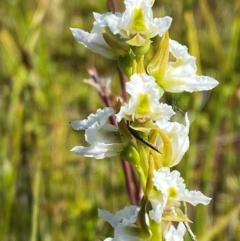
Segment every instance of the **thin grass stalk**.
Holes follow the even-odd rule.
[[[191,128],[192,126],[190,133],[190,143],[192,143],[191,148],[188,150],[186,158],[184,162],[184,170],[183,170],[185,177],[185,181],[187,186],[191,186],[193,180],[194,172],[194,167],[196,158],[197,148],[196,143],[198,139],[198,113],[199,109],[197,104],[198,100],[195,98],[198,98],[199,93],[193,93],[193,101],[191,113],[193,120],[195,119],[194,123],[192,123]],[[198,61],[197,64],[198,70],[200,69],[199,73],[197,74],[201,74],[200,54],[199,51],[198,40],[196,28],[192,10],[188,10],[184,13],[184,17],[187,29],[188,44],[190,52],[190,53],[194,55]]]
[[[206,0],[201,0],[200,2],[199,0],[201,10],[202,12],[202,16],[204,17],[208,27],[209,27],[209,35],[211,40],[213,44],[214,50],[215,48],[215,53],[218,53],[219,56],[222,60],[224,56],[224,50],[223,45],[222,45],[220,36],[217,29],[215,21],[208,3]]]
[[[36,241],[37,239],[37,234],[38,220],[38,216],[39,198],[40,187],[41,173],[41,165],[40,161],[37,161],[36,165],[36,169],[33,178],[33,200],[32,205],[31,224],[31,232],[30,241]]]
[[[224,231],[229,224],[229,222],[240,214],[240,204],[239,204],[224,216],[218,219],[217,220],[213,226],[209,229],[206,229],[203,236],[198,239],[198,241],[208,241],[212,240],[218,235],[222,232],[224,232]]]

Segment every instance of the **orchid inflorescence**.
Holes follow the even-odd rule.
[[[114,229],[114,238],[105,238],[105,241],[134,241],[153,240],[182,241],[186,228],[190,234],[192,239],[196,240],[188,225],[190,221],[183,209],[187,202],[193,205],[201,204],[208,205],[211,199],[198,191],[189,191],[186,187],[183,179],[177,170],[170,171],[170,168],[178,164],[189,147],[189,128],[190,124],[189,117],[185,114],[185,123],[170,121],[175,113],[171,105],[159,102],[165,92],[175,93],[211,90],[219,83],[211,77],[197,75],[196,61],[194,57],[189,54],[187,47],[169,38],[168,30],[171,24],[172,19],[168,16],[161,18],[153,18],[152,7],[154,0],[124,0],[126,10],[122,13],[110,13],[102,14],[94,13],[95,20],[93,30],[89,33],[81,29],[71,28],[73,35],[77,41],[92,51],[101,55],[106,58],[118,61],[118,66],[128,79],[125,90],[128,94],[128,100],[124,103],[117,101],[115,110],[109,105],[102,109],[98,109],[96,114],[90,114],[87,119],[70,122],[74,130],[85,130],[85,139],[90,146],[76,146],[71,151],[82,156],[100,159],[116,156],[120,156],[124,160],[132,165],[137,173],[143,193],[140,204],[127,206],[114,215],[107,211],[99,209],[99,216],[109,223]],[[152,46],[152,38],[161,37],[159,47],[150,61],[146,65],[144,57]],[[108,118],[113,118],[117,124],[107,124]]]

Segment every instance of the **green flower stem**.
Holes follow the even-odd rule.
[[[146,177],[142,168],[140,167],[142,166],[136,165],[135,167],[138,174],[139,179],[141,186],[143,188],[144,194],[145,192],[145,187],[147,182]]]
[[[151,237],[150,241],[161,241],[163,240],[162,237],[163,236],[162,233],[161,223],[158,223],[152,220],[150,220],[150,229],[152,233],[152,237]]]
[[[154,137],[156,133],[154,132],[157,132],[160,136],[162,140],[164,145],[164,149],[162,155],[162,165],[164,166],[168,166],[172,163],[170,163],[172,159],[172,148],[171,143],[169,137],[159,128],[157,128],[153,130],[151,134],[150,132],[150,136],[149,138],[151,142],[152,136],[151,138],[152,134]]]
[[[145,144],[138,140],[136,142],[137,144],[140,157],[140,165],[142,169],[144,174],[145,180],[147,180],[149,166],[148,162],[149,156],[149,149]]]
[[[147,72],[145,71],[144,62],[144,55],[137,55],[134,60],[133,63],[133,74],[139,74]]]
[[[148,177],[146,185],[146,195],[148,198],[149,194],[153,188],[153,179],[152,181],[153,177],[154,165],[154,161],[152,156],[150,156],[149,159],[149,166],[148,173]]]

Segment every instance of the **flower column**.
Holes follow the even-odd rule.
[[[99,209],[99,216],[111,224],[114,229],[114,237],[104,239],[108,241],[113,240],[133,241],[138,240],[163,240],[172,241],[183,240],[183,236],[187,227],[193,240],[196,240],[187,223],[191,221],[182,210],[187,202],[195,206],[200,203],[206,205],[212,200],[198,191],[188,191],[178,171],[171,172],[170,168],[178,164],[189,147],[189,121],[186,113],[184,124],[170,121],[174,113],[172,106],[159,102],[165,91],[176,93],[184,91],[192,92],[212,89],[219,83],[212,78],[196,75],[196,70],[195,58],[189,55],[186,47],[169,38],[167,31],[172,21],[171,17],[153,18],[151,0],[124,0],[126,10],[122,13],[108,13],[103,15],[94,13],[95,20],[93,29],[90,33],[77,29],[71,29],[73,34],[77,41],[94,52],[110,59],[117,59],[120,68],[125,75],[130,78],[126,85],[126,90],[129,95],[128,103],[123,103],[115,115],[118,123],[118,128],[107,123],[108,118],[116,113],[113,109],[108,107],[91,114],[86,120],[71,122],[71,126],[76,130],[85,130],[85,139],[90,145],[89,147],[77,146],[71,150],[77,154],[100,159],[118,155],[133,165],[136,170],[144,194],[142,198],[141,206],[128,206],[114,214]],[[162,37],[157,51],[150,62],[145,65],[144,58],[151,45],[151,39],[157,36]],[[174,61],[169,61],[169,52],[175,57]],[[173,222],[179,222],[176,229],[172,224]]]

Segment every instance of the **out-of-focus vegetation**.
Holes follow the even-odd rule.
[[[121,165],[118,159],[101,160],[85,159],[68,152],[72,147],[84,142],[83,136],[69,127],[69,120],[82,119],[102,105],[95,91],[89,86],[83,83],[83,79],[88,77],[87,69],[94,64],[101,76],[112,76],[116,79],[116,65],[87,50],[73,39],[69,27],[76,27],[91,31],[93,19],[92,12],[106,13],[107,7],[105,0],[92,1],[31,0],[9,0],[1,1],[0,10],[0,144],[0,241],[11,241],[39,240],[48,241],[83,241],[97,240],[97,236],[110,235],[108,227],[97,217],[97,207],[109,209],[114,212],[128,204],[128,200]],[[240,241],[240,225],[239,221],[240,203],[240,91],[240,0],[214,0],[178,1],[156,0],[154,11],[156,17],[168,15],[174,18],[170,32],[170,37],[189,47],[190,53],[196,56],[198,60],[199,73],[217,78],[219,85],[210,93],[201,93],[172,95],[165,99],[173,105],[180,114],[191,109],[190,115],[192,120],[190,133],[191,147],[178,167],[186,181],[188,189],[197,189],[214,198],[208,207],[200,206],[188,209],[189,214],[194,223],[192,227],[200,241],[216,240],[221,241]],[[119,9],[123,10],[122,1],[117,1]],[[113,82],[112,92],[119,92]]]

